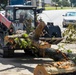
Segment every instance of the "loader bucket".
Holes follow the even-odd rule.
[[[34,75],[75,75],[76,73],[76,65],[71,61],[60,61],[58,62],[54,62],[42,64],[38,64],[35,69],[34,71]]]

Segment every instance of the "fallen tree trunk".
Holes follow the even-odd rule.
[[[75,75],[76,71],[76,65],[73,61],[69,60],[70,61],[65,61],[53,62],[41,64],[38,64],[34,70],[34,75]]]
[[[65,60],[69,60],[68,55],[65,53],[61,52],[61,51],[50,48],[46,48],[45,51],[45,56],[49,57],[55,60],[56,61]]]
[[[67,54],[62,53],[61,51],[57,50],[51,48],[51,44],[47,41],[57,42],[62,40],[62,38],[40,38],[40,36],[44,33],[42,33],[45,26],[45,24],[42,20],[40,23],[40,25],[38,25],[34,32],[31,33],[33,34],[26,34],[26,32],[24,32],[20,31],[20,33],[18,30],[18,33],[13,35],[10,35],[5,37],[5,41],[7,44],[10,43],[9,45],[11,45],[12,49],[14,49],[18,47],[19,48],[27,49],[25,48],[28,48],[26,47],[31,48],[31,51],[33,46],[37,52],[35,52],[39,54],[37,55],[44,57],[48,57],[52,58],[57,61],[58,60],[63,60],[63,59],[67,60],[68,59],[66,55]]]

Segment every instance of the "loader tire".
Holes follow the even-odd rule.
[[[14,55],[14,49],[11,49],[10,45],[11,46],[9,43],[6,45],[6,49],[7,51],[8,57],[13,57]]]
[[[13,56],[14,52],[14,50],[10,49],[10,44],[5,45],[4,42],[4,38],[5,36],[2,30],[0,30],[0,56],[4,58],[11,57]]]
[[[3,50],[1,56],[1,57],[5,58],[9,58],[14,56],[14,50],[9,50],[7,47],[3,47],[2,50]]]
[[[3,57],[8,57],[8,51],[7,47],[4,47],[4,37],[2,32],[0,32],[0,56]]]
[[[7,47],[2,47],[0,44],[0,56],[3,58],[7,58],[15,56],[14,55],[14,50],[10,49]]]
[[[3,50],[2,58],[3,57],[4,58],[8,58],[9,56],[8,48],[7,47],[3,47],[2,51]]]
[[[25,54],[30,54],[31,56],[32,52],[30,48],[25,48],[27,49],[24,49]]]

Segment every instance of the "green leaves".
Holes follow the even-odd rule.
[[[70,49],[66,51],[69,53],[73,53],[72,52]]]
[[[14,41],[16,44],[17,45],[21,48],[25,48],[28,47],[26,46],[31,47],[31,41],[28,36],[29,35],[25,33],[25,34],[22,35],[22,37],[15,38]]]
[[[28,33],[27,35],[26,33],[21,36],[25,38],[28,37]]]
[[[21,44],[20,42],[21,48],[26,48],[28,46],[28,42],[26,40],[22,39],[20,39]]]
[[[69,25],[67,29],[64,31],[63,36],[65,39],[65,41],[71,43],[76,42],[76,24],[75,26],[73,25]]]

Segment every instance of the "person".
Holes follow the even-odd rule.
[[[23,19],[24,21],[23,16],[21,13],[20,16],[19,22],[22,23],[23,23]]]

